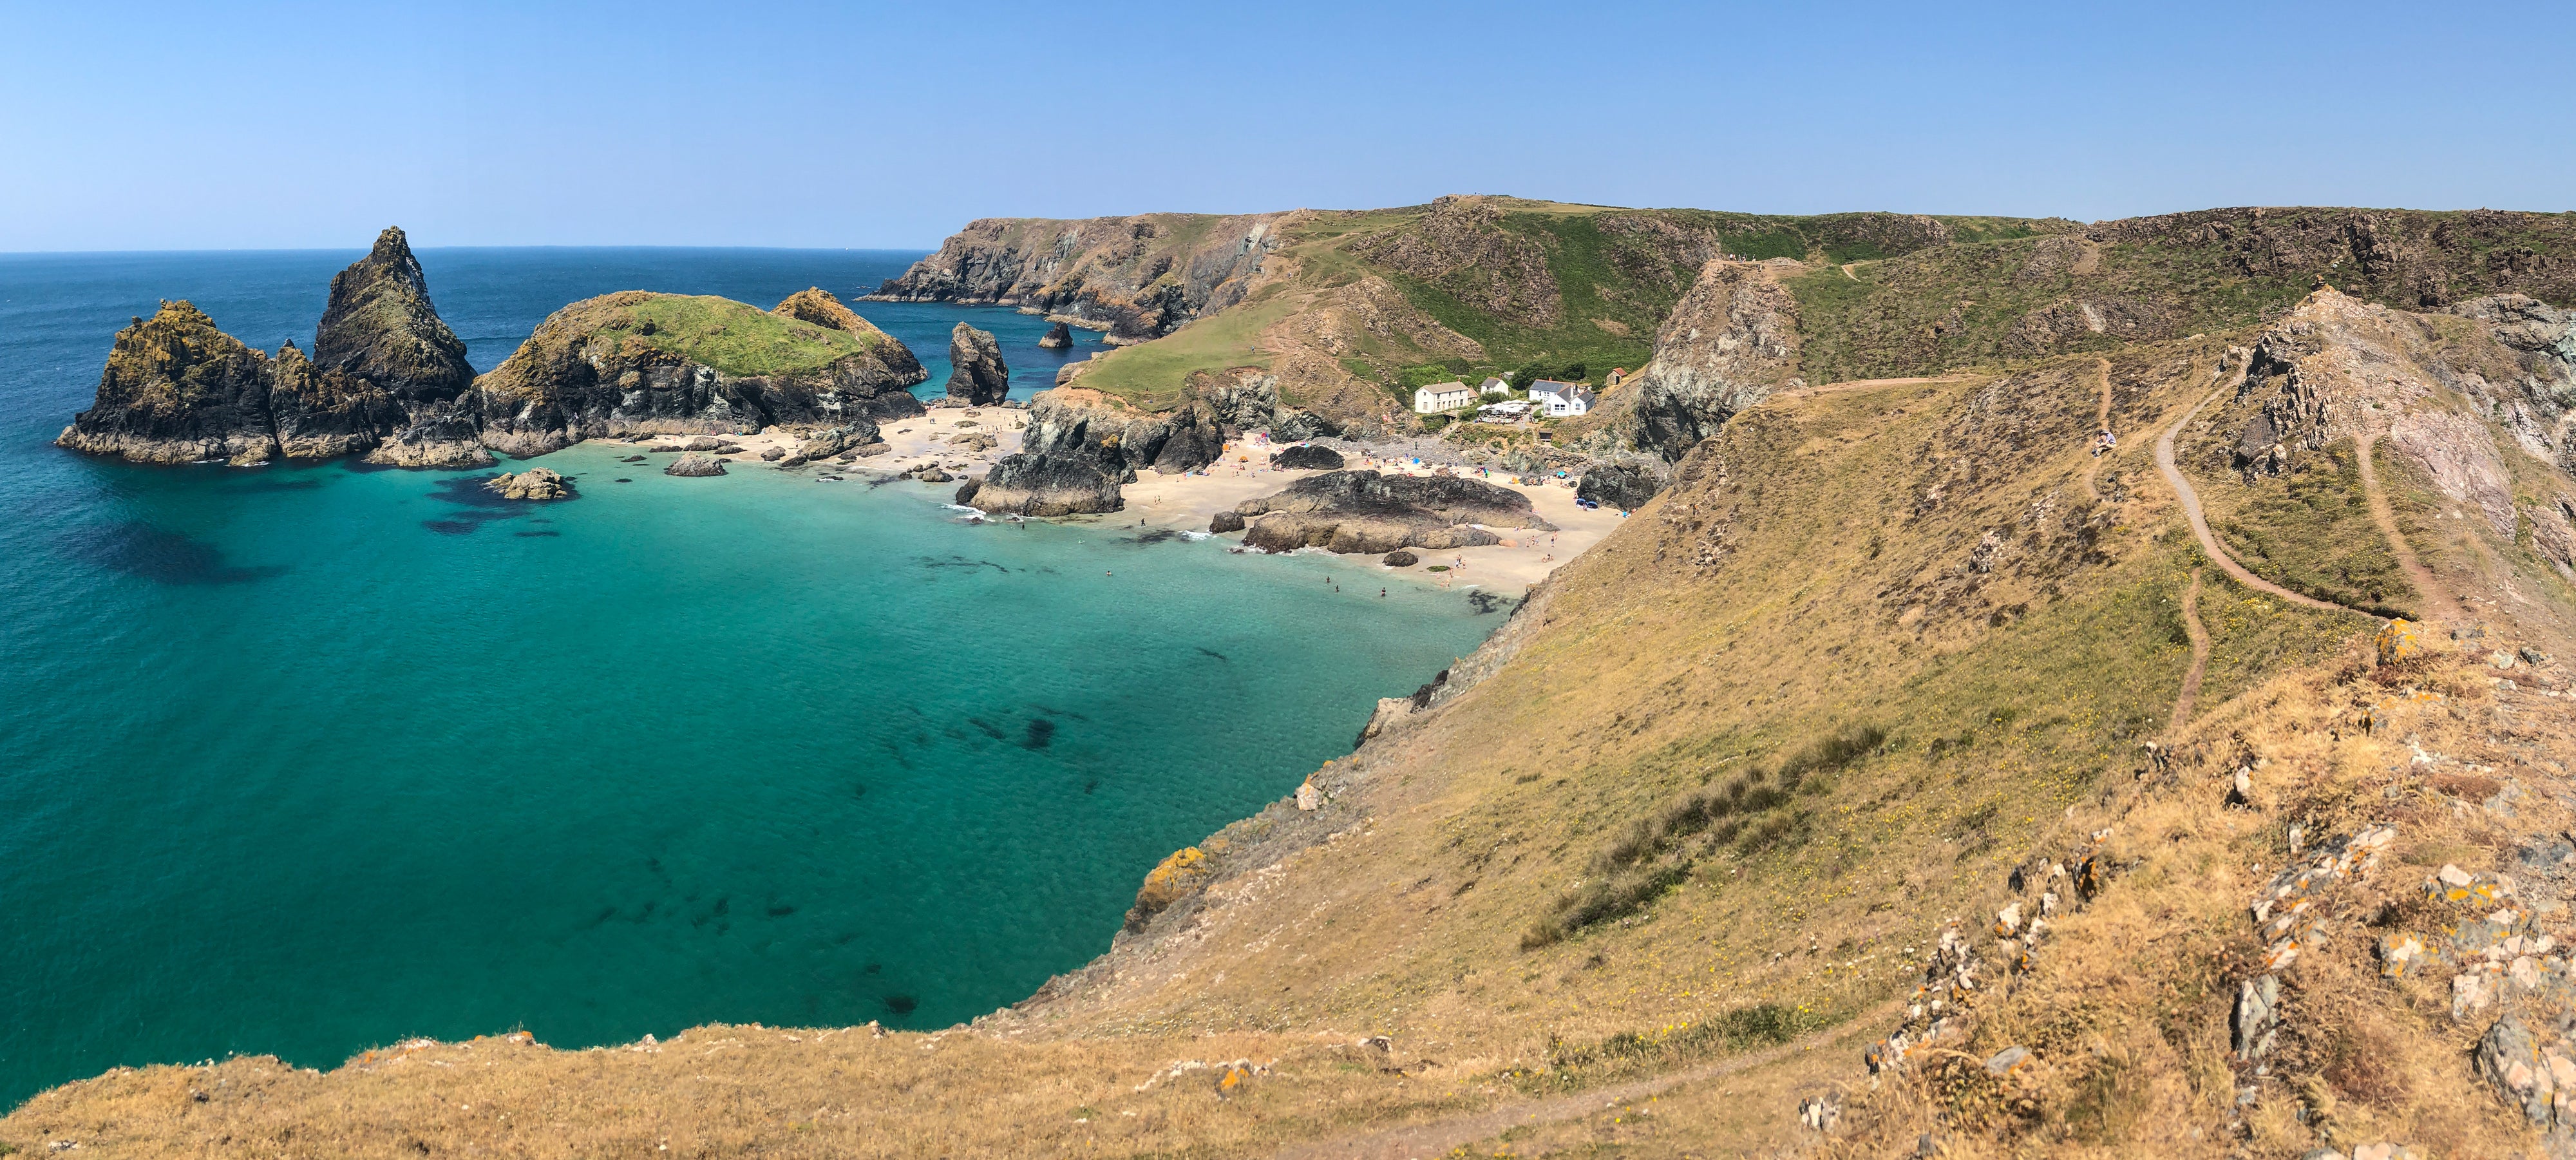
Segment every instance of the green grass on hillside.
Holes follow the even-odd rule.
[[[1202,371],[1212,372],[1240,366],[1269,367],[1268,353],[1257,348],[1260,331],[1289,313],[1293,298],[1273,291],[1251,303],[1195,320],[1162,339],[1117,350],[1098,360],[1076,380],[1077,385],[1117,395],[1147,409],[1160,410],[1176,404],[1190,375]]]
[[[2391,616],[2420,617],[2415,592],[2369,514],[2353,443],[2347,438],[2319,452],[2298,454],[2286,477],[2258,477],[2252,486],[2213,480],[2202,487],[2213,496],[2212,507],[2233,509],[2222,518],[2213,509],[2212,529],[2247,568],[2290,589],[2331,602]]]
[[[619,330],[648,345],[737,376],[786,374],[820,369],[840,359],[873,349],[879,339],[811,325],[737,301],[711,296],[657,295],[616,309],[602,328]]]

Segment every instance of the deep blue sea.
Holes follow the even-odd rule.
[[[558,1047],[617,1042],[710,1021],[939,1027],[1013,1001],[1106,948],[1141,876],[1163,855],[1263,806],[1348,745],[1378,697],[1410,691],[1497,625],[1456,592],[1331,590],[1332,559],[1227,555],[1218,541],[1146,541],[1112,521],[1015,529],[959,523],[939,487],[835,483],[754,467],[717,479],[671,479],[584,445],[543,460],[578,478],[582,499],[541,506],[479,504],[474,474],[360,470],[344,465],[148,468],[74,455],[48,442],[91,397],[114,332],[164,298],[189,298],[253,346],[308,345],[333,272],[362,255],[351,251],[0,256],[0,923],[0,1105],[112,1066],[266,1053],[319,1068],[411,1035],[457,1038],[524,1027]],[[961,318],[998,333],[1023,398],[1094,347],[1039,351],[1043,321],[1002,309],[855,302],[918,255],[892,252],[650,249],[421,250],[439,310],[488,370],[559,305],[629,288],[726,295],[764,306],[811,284],[833,291],[914,349],[942,388],[948,329]]]

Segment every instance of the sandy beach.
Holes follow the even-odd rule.
[[[1422,562],[1409,568],[1389,568],[1368,556],[1369,566],[1386,575],[1447,588],[1479,587],[1515,597],[1599,541],[1626,519],[1616,510],[1580,508],[1570,478],[1529,485],[1499,473],[1477,478],[1528,496],[1538,517],[1555,526],[1554,532],[1488,526],[1503,542],[1492,546],[1441,551],[1415,550]],[[1096,518],[1101,522],[1204,533],[1215,515],[1250,499],[1271,495],[1316,471],[1273,469],[1262,465],[1283,446],[1238,441],[1227,444],[1222,458],[1203,473],[1167,474],[1147,469],[1123,489],[1124,511]],[[882,424],[889,451],[848,464],[819,465],[839,473],[904,474],[934,463],[958,478],[984,475],[1000,457],[1020,451],[1027,412],[1016,408],[951,408]],[[1474,468],[1415,461],[1412,447],[1390,448],[1334,442],[1352,468],[1426,477],[1442,466],[1474,478]],[[745,450],[733,458],[741,468],[762,464],[761,454],[773,448],[791,453],[800,437],[776,428],[759,434],[725,437]],[[991,434],[997,445],[986,451],[960,451],[950,441],[966,431]],[[922,485],[944,500],[954,484]]]

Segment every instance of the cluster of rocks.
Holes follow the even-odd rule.
[[[1529,498],[1521,493],[1464,477],[1383,475],[1369,470],[1335,470],[1296,481],[1277,494],[1246,501],[1211,520],[1211,533],[1244,532],[1246,545],[1278,553],[1311,546],[1347,554],[1389,554],[1408,547],[1443,550],[1499,543],[1501,539],[1478,525],[1551,531],[1554,527],[1536,516]]]
[[[268,356],[227,335],[190,302],[166,300],[152,319],[137,318],[115,337],[92,407],[79,413],[55,442],[70,449],[157,464],[223,460],[239,465],[363,454],[369,462],[417,469],[489,466],[495,450],[515,456],[542,454],[587,438],[663,433],[750,433],[769,427],[846,427],[922,411],[907,388],[927,377],[908,349],[817,288],[794,294],[770,311],[720,299],[688,299],[687,308],[717,319],[718,331],[756,321],[808,357],[806,370],[741,375],[693,360],[657,337],[653,313],[676,297],[630,290],[572,304],[550,316],[502,365],[479,377],[431,302],[424,275],[400,228],[387,228],[366,257],[335,275],[309,358],[291,341]]]
[[[1194,396],[1169,412],[1144,412],[1111,395],[1076,387],[1050,390],[1032,401],[1022,452],[1002,458],[983,479],[969,482],[957,493],[955,502],[989,512],[1049,516],[1117,511],[1123,507],[1122,485],[1135,480],[1140,467],[1175,474],[1211,465],[1226,444],[1223,426],[1208,400]]]

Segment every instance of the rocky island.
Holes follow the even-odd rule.
[[[768,311],[723,298],[626,291],[577,302],[554,313],[499,367],[478,377],[431,302],[425,279],[401,229],[387,228],[366,257],[335,276],[310,359],[291,342],[269,357],[224,333],[191,302],[171,302],[117,334],[93,402],[55,441],[65,448],[158,464],[223,460],[236,465],[363,454],[369,462],[419,469],[489,466],[495,450],[518,457],[544,454],[587,438],[700,433],[748,434],[774,425],[810,434],[811,457],[879,443],[876,420],[923,413],[910,388],[929,377],[909,349],[820,289],[801,290]]]

